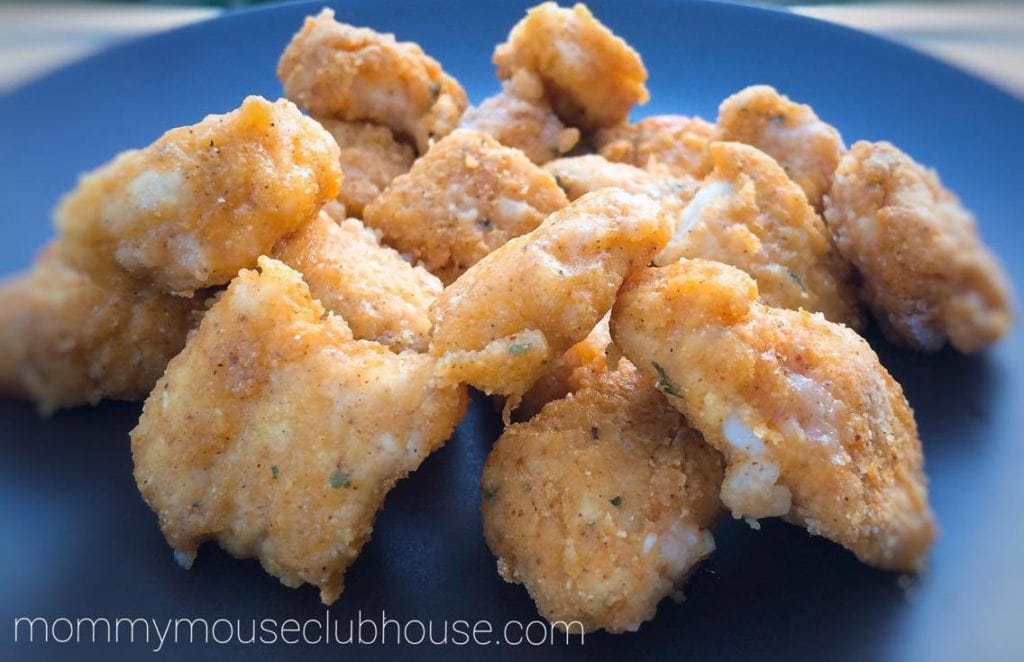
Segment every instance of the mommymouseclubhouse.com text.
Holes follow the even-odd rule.
[[[514,620],[498,623],[485,620],[456,619],[450,620],[392,619],[383,611],[378,614],[364,615],[360,610],[354,618],[335,618],[328,609],[320,619],[236,618],[150,618],[135,616],[98,617],[58,617],[22,616],[13,618],[13,639],[16,644],[30,646],[50,646],[91,644],[144,646],[156,653],[173,646],[192,645],[226,645],[397,646],[526,646],[583,645],[585,635],[582,623],[577,621],[549,623],[540,619],[526,622]]]

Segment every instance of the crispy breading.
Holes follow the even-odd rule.
[[[564,125],[543,98],[535,100],[523,98],[506,89],[486,99],[478,106],[470,107],[461,118],[460,127],[487,133],[504,145],[522,150],[531,161],[538,164],[543,164],[570,151],[579,142],[579,130]]]
[[[550,366],[553,361],[589,334],[610,308],[620,284],[630,270],[646,265],[667,240],[671,227],[658,205],[645,196],[628,194],[618,189],[606,189],[583,197],[547,218],[535,231],[512,240],[477,263],[444,291],[430,310],[434,322],[430,350],[439,359],[439,379],[452,382],[465,381],[489,393],[509,395],[511,407]]]
[[[677,177],[647,171],[629,164],[613,162],[599,155],[589,154],[578,156],[561,158],[549,162],[543,167],[554,176],[557,183],[566,193],[570,201],[578,198],[587,193],[611,187],[618,188],[630,193],[644,194],[661,203],[670,217],[680,214],[697,189],[697,181],[687,176]]]
[[[498,558],[498,570],[506,581],[524,584],[544,618],[565,624],[577,621],[587,630],[632,631],[654,616],[658,602],[677,591],[699,561],[715,549],[710,529],[721,511],[718,495],[723,475],[722,460],[628,361],[623,360],[616,371],[606,371],[573,395],[551,403],[530,421],[508,427],[487,458],[481,480],[483,524],[488,546]]]
[[[715,142],[708,147],[713,168],[678,219],[675,233],[665,250],[656,257],[655,264],[666,265],[682,257],[716,260],[742,269],[755,278],[763,301],[772,306],[821,312],[829,319],[859,329],[862,321],[849,265],[839,254],[823,221],[808,204],[802,191],[769,156],[747,144]]]
[[[769,307],[759,302],[756,282],[742,271],[717,262],[683,260],[670,266],[639,271],[623,285],[611,318],[612,336],[625,355],[649,375],[703,437],[726,457],[726,474],[720,497],[736,517],[757,518],[781,516],[850,549],[860,560],[887,570],[920,571],[936,531],[928,500],[921,445],[912,411],[898,383],[892,379],[866,341],[845,326],[829,322],[820,314]]]
[[[707,161],[707,147],[716,126],[700,118],[677,115],[659,115],[645,118],[633,124],[626,123],[598,131],[593,140],[600,154],[611,161],[630,164],[652,172],[678,177],[703,177],[709,168]]]
[[[345,213],[356,218],[361,218],[366,205],[376,198],[394,178],[407,172],[416,158],[413,148],[396,140],[389,128],[365,122],[347,122],[329,119],[318,119],[338,143],[340,150],[340,165],[345,177],[337,200],[344,206]]]
[[[447,285],[480,259],[512,238],[533,230],[552,212],[569,203],[552,177],[530,161],[522,152],[502,145],[482,132],[460,129],[440,141],[405,174],[395,179],[383,193],[363,210],[366,224],[382,233],[384,241],[423,266]]]
[[[127,277],[110,284],[102,284],[63,262],[58,244],[50,243],[28,272],[0,283],[0,393],[34,400],[41,414],[48,414],[59,408],[96,403],[102,399],[141,400],[149,393],[170,359],[184,347],[186,335],[204,310],[204,297],[187,299],[160,292]]]
[[[754,146],[774,158],[804,191],[810,204],[820,211],[822,207],[822,197],[829,190],[833,174],[845,150],[842,138],[836,129],[818,118],[810,106],[796,103],[766,85],[755,85],[744,89],[723,101],[720,107],[714,140],[742,142]]]
[[[266,571],[292,587],[306,582],[319,587],[323,602],[332,603],[343,591],[345,571],[370,536],[375,517],[389,489],[449,437],[464,411],[468,399],[463,388],[432,386],[433,358],[411,352],[396,354],[376,342],[354,340],[341,316],[326,315],[297,272],[266,256],[259,260],[260,272],[243,270],[205,317],[183,351],[173,359],[146,402],[139,424],[131,434],[135,479],[144,498],[158,515],[162,530],[180,563],[190,566],[200,544],[213,539],[236,557],[258,557]]]
[[[618,356],[612,344],[608,325],[609,317],[607,313],[588,335],[554,360],[543,375],[523,395],[519,404],[511,414],[513,420],[520,421],[528,420],[534,416],[549,402],[560,399],[576,391],[592,380],[606,372],[609,364],[616,365]]]
[[[997,260],[979,237],[973,216],[961,204],[957,197],[943,186],[935,172],[925,168],[888,142],[857,142],[840,163],[831,192],[825,200],[825,216],[840,251],[851,261],[861,276],[861,293],[888,339],[896,343],[920,351],[936,351],[948,342],[961,352],[976,352],[1003,337],[1013,321],[1011,286]]]
[[[502,80],[513,78],[521,70],[541,78],[547,97],[558,116],[567,124],[587,131],[620,124],[625,120],[634,105],[648,101],[649,95],[645,85],[647,73],[639,54],[596,19],[585,5],[577,4],[571,8],[560,8],[553,2],[545,2],[528,10],[527,15],[513,27],[506,41],[496,47],[493,57],[498,76]]]
[[[107,282],[129,274],[171,293],[189,295],[195,290],[226,283],[242,268],[250,267],[283,236],[315,217],[322,205],[337,196],[342,176],[338,163],[339,153],[334,140],[318,123],[302,115],[293,103],[283,99],[273,103],[251,95],[234,112],[208,116],[198,124],[172,129],[145,149],[125,151],[107,164],[81,178],[76,189],[62,199],[55,215],[63,252],[69,264]]]
[[[386,126],[400,135],[409,137],[422,155],[433,141],[447,135],[456,125],[468,102],[465,92],[456,80],[445,72],[437,61],[425,54],[417,43],[396,41],[394,35],[336,22],[333,10],[324,8],[318,15],[307,17],[282,54],[277,73],[287,97],[316,117],[333,118],[350,122],[367,121]]]
[[[440,295],[443,288],[439,280],[421,267],[413,267],[392,249],[381,245],[377,235],[356,219],[348,219],[338,224],[324,212],[315,220],[279,242],[271,255],[301,273],[313,295],[326,309],[339,315],[346,320],[355,338],[378,341],[396,351],[408,349],[424,352],[427,348],[431,324],[428,312],[430,304]]]

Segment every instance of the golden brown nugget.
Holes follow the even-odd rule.
[[[321,118],[321,123],[330,133],[340,147],[340,165],[345,177],[337,200],[344,206],[344,213],[360,219],[365,206],[377,197],[395,177],[407,172],[415,159],[415,153],[411,146],[397,141],[388,128],[365,122],[347,122]]]
[[[339,315],[346,320],[355,338],[380,342],[395,351],[409,349],[422,352],[427,349],[431,323],[428,310],[443,288],[439,280],[421,267],[413,267],[392,249],[381,245],[377,236],[356,219],[348,219],[338,224],[324,212],[318,218],[284,239],[275,248],[271,255],[301,273],[312,294],[326,309]]]
[[[364,209],[365,224],[382,233],[384,241],[423,266],[448,284],[483,257],[512,238],[533,230],[552,212],[565,206],[569,202],[552,177],[534,164],[519,150],[506,147],[484,133],[460,128],[439,142],[404,175],[395,179],[383,194]]]
[[[667,267],[642,270],[624,284],[611,318],[612,336],[625,355],[648,374],[705,439],[725,456],[726,474],[720,497],[736,518],[783,517],[850,549],[863,562],[892,571],[920,571],[936,531],[928,503],[921,445],[913,415],[900,387],[888,374],[867,342],[847,327],[827,321],[821,314],[770,307],[759,302],[756,281],[737,269],[716,262],[687,259]]]
[[[135,478],[142,495],[159,517],[160,526],[180,563],[189,567],[201,543],[214,540],[236,557],[257,557],[267,572],[291,587],[307,582],[318,587],[323,601],[329,605],[343,592],[345,571],[370,536],[375,517],[388,491],[449,437],[465,409],[467,398],[461,387],[432,387],[433,360],[426,354],[394,353],[378,343],[354,340],[342,317],[326,314],[295,270],[265,256],[259,260],[260,272],[243,270],[209,312],[183,351],[171,361],[146,403],[132,439]]]
[[[484,132],[498,140],[501,144],[522,150],[530,160],[537,164],[543,164],[570,151],[579,142],[579,131],[574,128],[567,128],[558,118],[544,99],[528,100],[505,90],[486,99],[478,106],[470,107],[461,118],[460,127]]]
[[[441,382],[466,382],[488,393],[509,395],[511,407],[550,366],[551,362],[586,337],[609,310],[619,287],[628,272],[646,264],[667,240],[671,228],[660,207],[646,196],[629,194],[617,189],[607,189],[585,196],[548,217],[541,226],[529,234],[515,238],[476,264],[445,290],[430,310],[434,322],[430,350],[439,359],[438,378]]]
[[[627,123],[601,130],[593,138],[600,155],[611,161],[630,164],[655,173],[678,177],[703,177],[708,169],[707,158],[707,147],[716,126],[700,118],[675,115],[660,115],[645,118],[633,124]]]
[[[728,98],[720,106],[714,139],[721,141],[733,141],[749,144],[768,154],[782,166],[791,179],[802,188],[812,206],[821,211],[822,197],[829,190],[833,174],[845,150],[842,138],[835,128],[819,119],[810,106],[796,103],[766,85],[756,85],[744,89]]]
[[[572,9],[559,7],[553,2],[545,2],[530,9],[525,17],[513,27],[506,42],[496,47],[493,57],[499,79],[511,79],[521,70],[539,77],[553,108],[564,123],[587,131],[616,125],[625,121],[631,108],[639,103],[645,103],[649,97],[645,84],[647,73],[639,54],[596,19],[584,4],[576,4]]]
[[[670,218],[680,214],[697,189],[697,182],[689,177],[679,178],[650,172],[629,164],[612,162],[599,155],[589,154],[579,156],[560,158],[545,164],[544,168],[554,176],[557,184],[565,191],[570,201],[578,198],[585,194],[606,188],[618,188],[630,193],[644,194],[662,204]]]
[[[318,15],[307,17],[282,54],[277,73],[287,97],[316,117],[337,119],[349,122],[371,122],[388,127],[400,135],[409,137],[421,154],[427,151],[432,141],[448,134],[456,125],[468,102],[464,91],[456,80],[444,72],[440,64],[414,43],[396,41],[395,36],[336,22],[333,11],[325,8]]]
[[[711,143],[709,153],[713,169],[678,218],[675,233],[665,250],[655,258],[655,264],[664,265],[682,258],[702,258],[722,262],[742,269],[755,278],[763,301],[770,306],[823,312],[828,319],[859,329],[862,324],[856,293],[852,284],[852,270],[833,245],[828,228],[807,202],[803,192],[771,157],[750,146],[738,143]]]
[[[973,216],[961,204],[957,197],[942,185],[936,173],[920,165],[888,142],[857,142],[840,163],[831,192],[826,198],[825,218],[843,255],[851,261],[861,276],[861,292],[888,340],[919,351],[936,351],[948,342],[961,352],[976,352],[1003,337],[1013,322],[1011,287],[997,260],[979,237]]]
[[[510,426],[498,440],[487,459],[481,480],[483,524],[487,543],[498,559],[498,570],[506,581],[525,584],[541,615],[568,630],[571,622],[588,630],[633,631],[654,616],[658,602],[674,595],[698,563],[715,549],[710,527],[722,511],[718,496],[723,474],[722,460],[628,361],[623,360],[618,370],[606,372],[572,396],[549,404],[530,422]]]
[[[44,416],[59,408],[98,403],[102,399],[141,400],[149,393],[170,359],[184,347],[186,335],[204,310],[203,297],[187,299],[159,292],[127,277],[112,284],[102,284],[62,262],[59,245],[51,242],[28,272],[0,283],[0,393],[33,400]]]
[[[562,398],[576,391],[608,370],[609,363],[617,364],[618,355],[611,343],[609,324],[609,317],[607,313],[588,335],[554,360],[545,373],[523,395],[519,404],[512,413],[512,420],[523,421],[531,419],[548,403]]]
[[[324,204],[338,195],[341,179],[338,146],[318,123],[302,115],[289,100],[270,101],[251,95],[234,111],[224,115],[210,115],[196,125],[172,129],[146,149],[126,151],[107,164],[81,178],[76,189],[62,199],[55,215],[63,252],[69,264],[107,282],[127,273],[171,293],[189,295],[195,290],[228,282],[242,268],[252,267],[283,236],[314,218]]]

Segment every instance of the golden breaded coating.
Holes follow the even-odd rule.
[[[545,164],[544,168],[554,176],[557,184],[565,191],[570,201],[574,200],[588,193],[611,187],[618,188],[630,193],[643,194],[661,203],[670,218],[679,215],[697,189],[697,182],[689,177],[679,178],[650,172],[629,164],[612,162],[596,154],[560,158]]]
[[[171,361],[146,403],[132,438],[135,478],[143,497],[158,515],[161,528],[180,563],[190,565],[203,541],[214,540],[236,557],[257,557],[268,572],[290,587],[308,583],[319,587],[323,602],[332,603],[343,591],[345,571],[370,536],[375,516],[389,490],[450,436],[468,402],[464,389],[432,386],[433,360],[427,355],[408,352],[397,355],[378,343],[354,340],[342,317],[326,314],[297,273],[274,259],[259,258],[260,272],[243,270],[207,314],[183,351]]]
[[[840,256],[823,221],[808,204],[802,191],[769,156],[750,146],[738,143],[712,143],[709,147],[710,159],[714,169],[702,183],[697,193],[680,215],[673,238],[654,262],[659,265],[669,264],[681,258],[700,258],[719,261],[742,269],[756,279],[763,301],[770,306],[823,312],[828,319],[859,329],[862,323],[849,265]]]
[[[953,193],[944,188],[935,172],[922,166],[888,142],[858,142],[840,163],[831,192],[826,198],[825,217],[841,253],[851,261],[861,276],[862,294],[888,340],[919,351],[936,351],[948,342],[961,352],[975,352],[1000,339],[1013,323],[1011,287],[997,260],[980,238],[973,218]]]
[[[388,128],[365,122],[348,122],[321,118],[321,123],[330,133],[340,147],[340,166],[345,177],[337,200],[345,207],[345,213],[360,219],[365,206],[377,197],[394,178],[407,172],[415,159],[415,153],[411,146],[397,141]]]
[[[504,145],[522,150],[530,160],[537,164],[543,164],[570,151],[579,142],[579,131],[574,128],[566,128],[544,99],[528,100],[504,90],[486,99],[478,106],[470,107],[461,118],[460,127],[480,131],[493,137]]]
[[[63,252],[69,264],[106,281],[130,274],[169,292],[187,295],[198,289],[226,283],[242,268],[252,267],[283,236],[315,217],[322,205],[338,195],[342,175],[338,164],[339,152],[334,140],[318,123],[302,115],[290,101],[271,102],[251,95],[234,111],[224,115],[210,115],[196,125],[172,129],[146,149],[126,151],[107,164],[81,178],[76,189],[63,198],[55,215]]]
[[[368,121],[388,127],[400,135],[409,137],[422,155],[433,141],[447,135],[456,125],[468,102],[465,92],[456,80],[444,72],[440,64],[424,53],[417,43],[398,42],[393,35],[336,22],[333,11],[325,8],[318,15],[307,17],[282,54],[277,73],[287,97],[316,117],[337,119],[349,122]]]
[[[707,158],[707,147],[716,126],[700,118],[675,115],[660,115],[645,118],[633,124],[627,123],[601,130],[593,137],[600,154],[610,161],[630,164],[652,172],[677,177],[703,177],[708,169]]]
[[[50,243],[27,273],[0,283],[0,393],[34,400],[41,414],[48,414],[59,408],[96,403],[102,399],[141,400],[150,392],[169,360],[183,348],[186,336],[203,310],[203,298],[185,299],[156,291],[127,277],[110,284],[101,284],[63,262],[58,244]]]
[[[279,242],[271,256],[301,273],[312,294],[326,309],[339,315],[346,320],[355,338],[380,342],[395,351],[410,349],[423,352],[427,349],[431,324],[428,308],[444,289],[439,280],[421,267],[413,267],[391,248],[382,246],[376,234],[356,219],[348,219],[338,224],[322,212],[315,220]]]
[[[606,314],[590,333],[582,340],[571,347],[563,354],[555,359],[545,373],[524,393],[518,406],[512,413],[512,419],[518,421],[528,420],[537,414],[548,403],[562,398],[576,391],[591,380],[607,371],[609,363],[615,364],[618,358],[611,341],[609,326],[609,315]]]
[[[512,238],[533,230],[552,212],[569,203],[552,177],[534,164],[519,150],[505,147],[486,134],[460,128],[439,142],[404,175],[396,178],[380,197],[364,209],[365,223],[382,233],[384,241],[423,266],[448,284],[482,258]]]
[[[498,569],[505,581],[524,583],[542,616],[566,629],[575,620],[587,630],[632,631],[654,616],[658,602],[677,591],[699,561],[715,549],[709,529],[720,513],[719,491],[723,477],[722,460],[628,361],[623,360],[618,370],[605,373],[570,397],[551,403],[531,421],[510,426],[497,441],[486,461],[481,481],[484,531],[489,547],[498,558]]]
[[[648,101],[649,96],[645,84],[647,73],[639,54],[596,19],[584,4],[576,4],[572,9],[559,7],[553,2],[545,2],[530,9],[522,20],[513,27],[506,42],[496,47],[493,57],[499,79],[511,79],[521,70],[539,77],[554,110],[565,123],[588,131],[623,123],[634,105]]]
[[[867,343],[853,331],[813,313],[769,307],[759,302],[756,281],[737,269],[716,262],[685,260],[666,267],[646,269],[625,282],[611,316],[612,336],[625,355],[648,374],[705,439],[726,457],[726,475],[720,498],[736,517],[756,518],[781,516],[850,549],[862,561],[890,571],[920,570],[936,530],[928,503],[921,445],[912,411],[900,389]]]
[[[845,150],[842,138],[835,128],[819,119],[810,106],[793,102],[770,86],[758,85],[746,88],[726,99],[720,106],[714,139],[721,141],[734,141],[752,145],[774,158],[784,169],[791,179],[803,189],[809,202],[820,212],[822,205],[822,197],[829,190],[833,174]]]
[[[550,366],[551,362],[586,337],[609,310],[620,285],[629,271],[647,264],[667,240],[671,227],[658,205],[645,196],[632,195],[617,189],[607,189],[585,196],[547,218],[542,225],[529,234],[515,238],[476,264],[445,290],[430,309],[434,322],[430,351],[439,358],[438,373],[441,382],[466,382],[487,392],[513,396],[509,404],[514,409],[518,399]]]

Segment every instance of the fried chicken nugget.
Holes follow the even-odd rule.
[[[409,137],[421,154],[426,152],[432,141],[448,134],[457,124],[468,103],[466,95],[459,83],[445,72],[437,61],[425,54],[417,43],[396,41],[395,36],[337,22],[331,9],[324,8],[318,15],[307,17],[282,54],[277,73],[287,97],[316,117],[337,119],[349,122],[368,121],[388,127],[400,135]]]
[[[609,326],[609,315],[606,314],[590,333],[560,356],[556,358],[548,369],[523,395],[518,405],[511,414],[514,421],[525,421],[531,419],[548,403],[562,398],[580,389],[593,378],[606,372],[610,363],[614,365],[618,358],[611,341]]]
[[[481,260],[445,290],[430,309],[434,323],[429,351],[438,358],[438,379],[443,383],[466,382],[490,394],[509,395],[511,408],[560,355],[585,338],[608,311],[627,272],[647,264],[667,240],[671,228],[660,207],[646,196],[632,195],[618,189],[607,189],[585,196],[549,216],[535,231],[514,239]]]
[[[302,274],[314,297],[328,310],[339,315],[346,320],[355,338],[380,342],[397,352],[407,349],[423,352],[427,349],[431,324],[428,309],[444,288],[439,280],[421,267],[413,267],[392,249],[381,245],[377,235],[356,219],[348,219],[339,224],[322,212],[315,220],[279,242],[271,255]]]
[[[658,602],[677,591],[699,561],[715,549],[710,527],[722,511],[718,496],[723,474],[722,460],[627,360],[615,371],[607,371],[572,396],[549,404],[531,421],[510,426],[498,440],[487,459],[481,480],[483,524],[487,543],[498,559],[498,570],[506,581],[524,584],[544,618],[565,628],[575,620],[587,630],[632,631],[654,616]]]
[[[0,393],[34,400],[40,413],[46,415],[59,408],[98,403],[101,399],[141,400],[149,393],[170,359],[184,347],[186,335],[204,309],[204,298],[185,299],[160,292],[127,277],[112,284],[102,284],[63,262],[59,245],[50,243],[28,273],[0,282]]]
[[[470,107],[461,118],[460,127],[480,131],[493,137],[504,145],[522,150],[530,160],[537,164],[543,164],[568,152],[576,145],[579,139],[579,130],[564,125],[543,98],[536,100],[525,99],[506,90],[486,99],[478,106]]]
[[[338,200],[344,207],[344,213],[360,219],[366,205],[376,198],[394,178],[407,172],[416,158],[413,148],[396,140],[389,128],[365,122],[347,122],[321,118],[320,122],[340,146],[340,166],[344,176]]]
[[[756,518],[781,516],[850,549],[862,561],[890,571],[918,571],[936,532],[928,501],[921,446],[912,412],[898,383],[889,375],[865,340],[843,325],[831,323],[819,314],[770,307],[759,302],[756,281],[737,269],[705,260],[684,260],[664,268],[648,268],[625,282],[611,316],[612,337],[627,357],[658,382],[659,387],[709,443],[725,456],[726,474],[720,498],[736,517]]]
[[[842,138],[835,128],[819,119],[810,106],[796,103],[766,85],[755,85],[744,89],[723,101],[720,107],[714,139],[720,141],[734,141],[752,145],[775,159],[784,169],[790,178],[802,188],[808,200],[819,212],[822,208],[822,198],[831,185],[833,174],[845,150]]]
[[[484,133],[460,128],[440,141],[405,174],[395,179],[383,193],[363,210],[366,224],[382,233],[384,241],[423,266],[447,285],[479,260],[512,238],[533,230],[552,212],[565,206],[569,202],[552,177],[534,164],[519,150],[506,147]]]
[[[549,162],[543,167],[554,176],[557,184],[565,191],[570,201],[578,198],[585,194],[610,187],[619,188],[630,193],[644,194],[662,204],[670,218],[678,216],[695,193],[697,186],[696,181],[689,177],[679,178],[650,172],[629,164],[612,162],[599,155],[589,154],[578,156],[561,158]]]
[[[997,260],[979,237],[973,216],[962,206],[955,195],[943,187],[936,173],[920,165],[888,142],[857,142],[840,163],[831,191],[825,200],[825,217],[840,250],[861,274],[863,296],[889,341],[920,351],[936,351],[948,342],[960,352],[977,352],[1002,337],[1013,323],[1011,287]]]
[[[292,103],[283,99],[273,103],[252,95],[237,109],[225,115],[210,115],[196,125],[172,129],[146,149],[126,151],[107,164],[81,178],[76,189],[62,199],[55,215],[63,252],[69,264],[105,281],[120,277],[126,272],[163,290],[188,296],[195,290],[228,282],[242,268],[252,267],[283,236],[314,218],[323,204],[337,196],[342,176],[336,142],[318,123],[302,115]]]
[[[610,161],[630,164],[655,173],[683,178],[689,177],[702,178],[708,170],[707,157],[707,148],[716,126],[700,118],[675,115],[660,115],[645,118],[633,124],[626,123],[598,131],[593,140],[601,155]]]
[[[506,42],[496,47],[492,59],[501,80],[511,79],[521,70],[539,77],[554,110],[566,124],[588,131],[616,125],[625,121],[632,106],[650,99],[645,84],[647,73],[639,54],[596,19],[584,4],[576,4],[572,9],[559,7],[553,2],[545,2],[530,9],[522,20],[513,27]]]
[[[259,261],[261,272],[243,270],[209,311],[183,351],[171,361],[149,398],[132,436],[135,480],[144,498],[159,517],[161,529],[182,565],[190,566],[200,544],[212,539],[236,557],[258,557],[266,571],[292,587],[306,582],[319,587],[322,600],[329,605],[343,592],[345,571],[370,536],[375,517],[389,489],[449,437],[463,413],[468,399],[463,388],[431,386],[434,360],[424,354],[392,352],[378,343],[354,340],[342,317],[324,314],[298,273],[277,261],[262,256]]]
[[[803,192],[771,157],[748,145],[716,142],[708,147],[714,169],[701,184],[699,190],[679,216],[674,235],[665,250],[654,259],[660,267],[682,258],[701,258],[719,261],[742,269],[756,279],[763,301],[771,306],[822,312],[828,319],[860,329],[862,321],[849,266],[833,245],[828,228],[807,202]]]

